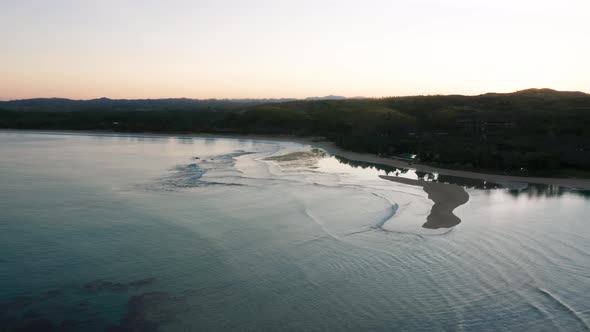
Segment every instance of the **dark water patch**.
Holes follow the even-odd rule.
[[[154,278],[143,278],[145,279],[141,279],[129,282],[128,284],[127,282],[127,286],[132,287],[145,287],[154,285],[158,281]]]
[[[71,319],[67,319],[63,321],[62,321],[60,325],[60,331],[66,332],[83,331],[84,325],[85,327],[85,322],[83,321]]]
[[[0,324],[3,332],[47,332],[62,331],[57,325],[47,318],[39,315],[30,316],[24,315],[21,317],[11,317],[4,319],[0,320]]]
[[[128,286],[123,283],[106,281],[102,280],[97,280],[95,281],[89,282],[83,285],[84,290],[90,293],[113,292],[119,293],[124,292],[128,290]]]
[[[21,318],[27,320],[33,320],[43,318],[45,317],[39,312],[34,310],[29,310],[22,314]]]
[[[15,316],[10,315],[6,315],[6,313],[0,313],[0,331],[10,331],[10,327],[11,328],[15,325],[18,320],[19,319]]]
[[[53,289],[55,290],[50,290],[46,292],[39,296],[39,300],[41,301],[45,301],[54,299],[59,297],[63,295],[64,294],[63,290],[59,289]]]
[[[91,293],[111,292],[118,293],[125,292],[132,288],[137,288],[153,286],[158,281],[154,278],[144,278],[125,283],[119,282],[115,282],[104,280],[97,280],[86,283],[82,287],[84,291]]]
[[[17,311],[21,311],[30,306],[33,304],[34,300],[33,298],[25,296],[18,296],[13,298],[12,298],[0,303],[0,312]]]
[[[107,329],[108,332],[155,332],[162,331],[163,327],[175,321],[179,315],[186,312],[189,308],[185,296],[174,295],[164,292],[149,292],[130,297],[127,303],[127,312],[119,324],[114,325]]]
[[[83,300],[78,302],[74,305],[78,308],[87,308],[91,306],[91,304],[90,302],[86,300]]]
[[[96,326],[96,322],[73,319],[66,319],[60,322],[55,322],[44,315],[36,311],[29,311],[19,316],[11,316],[0,319],[0,331],[5,332],[51,332],[55,331],[64,332],[87,331],[92,325]]]

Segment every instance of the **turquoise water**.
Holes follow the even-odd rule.
[[[590,329],[590,200],[586,193],[564,188],[507,184],[489,186],[468,185],[469,202],[454,211],[463,221],[453,229],[429,230],[421,227],[432,205],[422,189],[380,179],[378,175],[397,170],[379,169],[317,154],[288,161],[265,161],[265,157],[312,149],[295,143],[228,139],[0,132],[0,322],[1,330],[64,331],[312,330],[521,331],[581,331]],[[420,177],[425,175],[403,169],[403,176]],[[426,176],[447,183],[444,177],[435,174]]]

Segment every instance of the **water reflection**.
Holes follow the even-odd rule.
[[[590,190],[586,190],[576,189],[558,186],[554,185],[534,184],[528,184],[528,187],[524,190],[510,189],[509,193],[514,196],[520,196],[525,195],[529,197],[559,197],[567,193],[576,194],[585,197],[586,199],[590,199]]]
[[[381,175],[398,176],[406,178],[445,183],[454,184],[471,189],[487,190],[500,189],[507,189],[508,193],[515,197],[521,196],[536,197],[559,197],[565,194],[572,194],[582,196],[590,200],[590,190],[584,190],[552,185],[525,183],[495,183],[483,180],[460,177],[427,172],[419,171],[413,169],[399,168],[392,166],[378,164],[367,162],[356,161],[337,156],[333,157],[342,164],[350,166],[354,168],[358,168],[376,171]]]
[[[385,172],[385,175],[393,175],[397,176],[407,173],[410,169],[398,168],[391,166],[371,163],[367,162],[351,160],[343,157],[334,156],[339,162],[343,164],[348,165],[354,168],[370,169],[374,169],[381,172]]]
[[[144,143],[164,141],[170,141],[175,138],[162,136],[142,134],[128,134],[122,133],[118,134],[112,133],[70,133],[64,132],[48,133],[40,132],[38,133],[32,133],[35,134],[52,135],[61,136],[75,136],[79,138],[107,142],[114,140],[121,143]]]
[[[194,139],[191,137],[177,137],[175,138],[176,140],[174,141],[180,144],[194,144]]]

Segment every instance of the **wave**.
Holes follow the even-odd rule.
[[[398,209],[399,209],[399,205],[398,203],[394,203],[389,200],[386,198],[374,192],[372,194],[385,200],[390,205],[388,214],[372,226],[375,229],[385,230],[382,227],[395,216]]]
[[[554,294],[547,290],[540,288],[536,289],[547,299],[558,307],[562,309],[562,311],[569,314],[573,319],[577,321],[582,325],[584,330],[590,331],[590,327],[588,323],[578,313],[564,301]]]
[[[187,164],[174,166],[168,174],[156,179],[150,183],[145,185],[136,186],[137,188],[151,190],[175,191],[183,189],[187,189],[211,186],[247,186],[243,183],[222,181],[228,178],[240,179],[242,172],[235,167],[236,159],[241,156],[254,153],[249,151],[237,150],[232,153],[200,158],[195,158],[195,162]],[[211,177],[204,176],[212,173]]]
[[[322,230],[326,236],[346,245],[363,250],[365,250],[378,253],[383,254],[396,261],[401,263],[400,259],[392,252],[378,247],[362,245],[354,242],[344,239],[348,234],[346,234],[339,236],[331,232],[321,219],[313,214],[307,207],[304,207],[303,210],[306,216],[316,224],[321,227]],[[317,241],[322,237],[314,237],[306,242]],[[408,235],[412,236],[417,234],[408,234],[400,233],[400,235]],[[370,231],[374,230],[372,227],[362,232]],[[419,236],[413,238],[416,239],[421,236],[417,235]]]

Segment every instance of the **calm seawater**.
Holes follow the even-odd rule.
[[[379,179],[378,175],[393,171],[310,152],[311,147],[293,143],[229,139],[0,132],[0,331],[182,331],[205,330],[319,330],[501,331],[581,331],[590,329],[590,204],[588,193],[565,188],[504,184],[488,189],[468,183],[469,202],[454,211],[463,221],[453,229],[428,230],[421,227],[432,205],[421,188]],[[293,160],[271,161],[265,157],[307,151]],[[411,171],[400,170],[403,176],[425,176]]]

